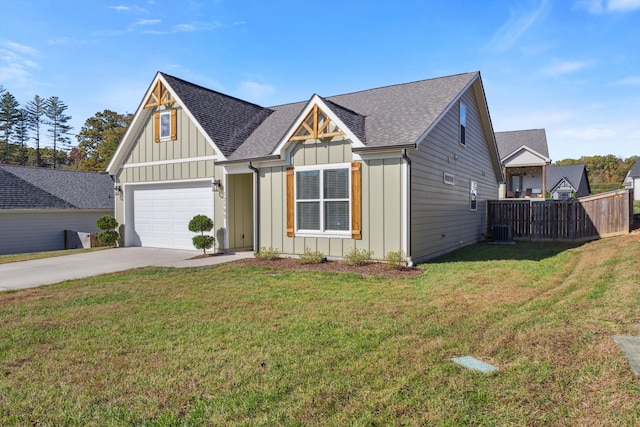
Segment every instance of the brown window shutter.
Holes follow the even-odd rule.
[[[153,131],[154,137],[154,142],[158,143],[159,141],[160,143],[160,113],[155,111],[154,116],[154,127]]]
[[[177,111],[175,108],[171,110],[170,117],[170,128],[171,140],[176,140],[177,138]]]
[[[287,219],[286,217],[287,233],[287,237],[294,237],[295,233],[295,221],[294,214],[295,210],[294,189],[294,168],[287,168],[286,175],[286,211]]]
[[[362,239],[361,220],[361,163],[357,162],[353,162],[351,165],[352,197],[351,205],[352,211],[352,239]]]

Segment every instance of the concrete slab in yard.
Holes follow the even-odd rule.
[[[640,337],[624,336],[613,336],[614,341],[622,350],[628,360],[632,370],[637,377],[640,377]]]
[[[498,370],[498,368],[474,358],[475,357],[469,356],[464,356],[462,357],[452,358],[451,360],[455,363],[460,365],[468,369],[479,371],[485,373],[489,373],[494,372]]]

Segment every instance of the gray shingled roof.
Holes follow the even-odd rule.
[[[372,89],[341,95],[322,98],[332,110],[366,146],[390,146],[416,143],[422,135],[440,116],[466,87],[478,76],[477,72],[462,74]],[[308,103],[306,101],[268,108],[273,111],[237,150],[228,158],[233,161],[270,155]]]
[[[628,176],[633,177],[640,177],[640,158],[638,158],[638,159],[631,170],[630,171]]]
[[[32,167],[0,165],[0,209],[113,209],[114,205],[113,192],[113,182],[109,176],[97,173]]]
[[[546,169],[546,187],[549,191],[558,184],[561,179],[566,178],[569,183],[577,190],[580,188],[581,181],[583,176],[586,173],[585,164],[575,164],[573,165],[549,166]]]
[[[496,141],[501,161],[502,161],[509,155],[523,146],[525,146],[546,157],[549,158],[548,148],[545,129],[534,129],[530,130],[524,130],[501,132],[495,132]]]
[[[224,155],[229,157],[272,112],[271,110],[191,83],[164,73],[160,73],[211,139]]]

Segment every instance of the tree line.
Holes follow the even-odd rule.
[[[74,169],[89,171],[101,171],[106,168],[132,118],[132,114],[120,114],[106,109],[87,120],[79,133],[75,135],[78,145],[71,147],[72,132],[73,128],[68,124],[72,117],[66,113],[68,106],[56,96],[46,98],[36,95],[22,107],[14,95],[0,85],[0,163],[14,165]]]
[[[603,156],[583,156],[578,159],[565,159],[555,162],[554,165],[562,165],[585,164],[586,169],[589,177],[589,181],[592,186],[595,184],[597,186],[601,184],[605,187],[609,186],[613,188],[617,186],[621,186],[627,174],[632,169],[639,156],[634,156],[624,159],[619,158],[610,154]]]

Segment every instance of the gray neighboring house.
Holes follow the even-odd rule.
[[[632,169],[628,173],[624,183],[625,188],[633,189],[633,194],[634,200],[640,200],[640,159],[639,157]]]
[[[474,72],[323,97],[315,94],[300,102],[270,107],[259,106],[162,73],[157,74],[142,97],[141,103],[107,170],[114,178],[118,191],[115,210],[127,246],[139,246],[193,249],[187,222],[197,213],[213,218],[217,249],[224,250],[275,248],[284,254],[299,255],[310,249],[338,259],[356,248],[373,252],[375,259],[382,259],[391,251],[404,253],[409,262],[417,262],[480,240],[487,229],[486,201],[495,198],[503,177],[480,73]]]
[[[114,215],[113,182],[109,176],[97,173],[7,165],[0,165],[0,254],[26,253],[65,249],[64,229],[85,232],[96,232],[96,220],[103,215]]]
[[[523,130],[503,132],[496,132],[495,135],[506,184],[500,185],[499,198],[530,198],[544,200],[547,192],[545,175],[547,167],[551,162],[549,155],[545,129],[534,129],[530,130]]]
[[[577,164],[573,165],[553,166],[547,166],[546,177],[546,185],[547,191],[551,193],[551,198],[555,200],[568,200],[573,198],[574,192],[576,197],[583,197],[589,195],[591,192],[586,168],[584,164]]]

